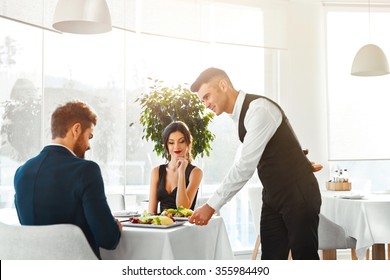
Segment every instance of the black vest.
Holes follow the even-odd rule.
[[[319,193],[317,180],[313,174],[311,164],[304,154],[295,134],[284,112],[278,104],[266,97],[252,94],[246,94],[240,115],[238,129],[240,141],[243,142],[247,131],[244,125],[244,119],[249,106],[250,102],[256,99],[261,98],[267,99],[278,107],[282,114],[282,122],[272,137],[267,144],[259,162],[257,168],[259,178],[263,186],[263,198],[264,202],[268,202],[280,207],[284,202],[288,203],[297,199],[303,199],[300,197],[294,197],[298,189],[309,194],[314,190],[317,197]],[[310,185],[315,184],[314,188]]]

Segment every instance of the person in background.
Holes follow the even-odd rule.
[[[235,90],[227,74],[223,70],[216,68],[208,68],[202,72],[191,86],[191,91],[196,92],[203,103],[218,116],[223,113],[230,114],[238,129],[239,138],[242,143],[242,150],[239,160],[232,167],[217,190],[205,204],[195,210],[189,221],[198,225],[203,225],[207,224],[212,215],[231,199],[246,183],[257,169],[259,178],[263,186],[263,198],[260,230],[262,249],[262,259],[286,260],[291,248],[292,258],[297,260],[310,259],[319,259],[318,250],[318,231],[321,196],[317,180],[313,173],[315,169],[305,155],[285,114],[280,106],[268,98],[263,96],[250,94]]]
[[[175,209],[181,206],[185,208],[194,209],[196,202],[198,189],[202,179],[203,173],[201,169],[191,164],[192,158],[191,150],[192,146],[192,136],[186,124],[180,121],[176,121],[169,124],[164,130],[162,134],[162,139],[166,155],[167,163],[154,167],[151,174],[148,212],[155,214],[169,208]],[[157,207],[160,202],[160,208]]]
[[[35,157],[29,160],[16,170],[14,179],[15,195],[15,204],[20,223],[26,225],[74,224],[81,228],[96,256],[100,259],[99,247],[107,249],[115,249],[120,240],[122,225],[112,215],[106,199],[103,180],[100,169],[97,163],[84,159],[85,152],[90,149],[90,141],[93,137],[94,128],[97,122],[97,116],[86,103],[79,101],[72,101],[56,108],[51,117],[51,123],[52,143],[48,145]]]

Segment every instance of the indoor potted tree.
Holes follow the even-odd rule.
[[[209,156],[212,148],[210,144],[216,136],[208,130],[208,126],[214,117],[214,113],[205,111],[207,110],[196,94],[192,93],[187,87],[180,85],[169,87],[163,85],[163,81],[159,80],[153,80],[150,78],[153,82],[150,92],[142,95],[135,100],[141,104],[140,122],[143,127],[143,134],[142,139],[150,140],[154,142],[154,150],[157,155],[165,158],[165,153],[162,141],[162,133],[165,127],[173,121],[182,121],[186,123],[193,137],[193,144],[192,151],[194,159],[199,155],[202,157],[205,155]]]

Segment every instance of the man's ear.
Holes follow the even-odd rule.
[[[225,79],[221,79],[219,82],[219,86],[222,91],[225,92],[226,92],[228,88],[228,84],[226,80]]]
[[[71,128],[72,133],[73,137],[77,139],[82,133],[82,128],[80,123],[75,123]]]

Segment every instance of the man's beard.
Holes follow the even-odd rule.
[[[73,150],[77,157],[81,158],[85,158],[85,151],[82,147],[81,143],[81,139],[79,137],[76,143],[75,142],[74,148]]]

